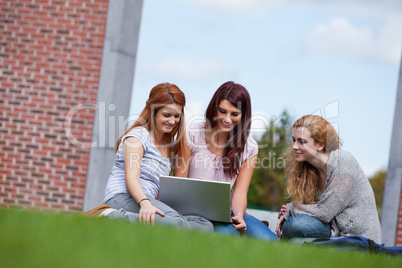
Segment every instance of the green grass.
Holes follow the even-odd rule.
[[[335,267],[339,268],[350,267],[402,267],[402,257],[396,257],[357,252],[344,252],[331,249],[325,249],[312,246],[301,246],[280,242],[268,242],[242,237],[234,237],[211,233],[204,233],[180,230],[163,226],[150,226],[100,218],[89,218],[79,215],[70,215],[55,213],[0,208],[0,267],[15,267],[245,267]]]

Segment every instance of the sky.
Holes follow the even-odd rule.
[[[270,119],[277,120],[285,109],[295,120],[306,114],[319,114],[328,120],[336,128],[343,143],[342,149],[351,152],[359,162],[368,177],[377,171],[387,167],[388,163],[402,45],[402,0],[339,0],[335,1],[311,0],[144,0],[131,103],[130,116],[137,117],[144,107],[150,91],[156,84],[164,82],[174,83],[185,93],[187,101],[185,115],[188,122],[202,117],[213,94],[220,85],[227,81],[234,81],[243,85],[250,93],[253,113],[252,136],[258,137]]]

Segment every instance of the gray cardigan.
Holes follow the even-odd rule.
[[[293,207],[293,203],[287,204],[287,210],[284,216],[286,219],[292,215],[301,214],[306,214],[318,219],[326,223],[330,223],[334,227],[333,234],[336,237],[350,236],[353,235],[362,236],[373,240],[380,244],[382,240],[381,229],[375,202],[374,194],[371,186],[362,169],[354,157],[348,152],[341,150],[336,150],[330,153],[329,159],[327,165],[327,178],[324,192],[320,196],[318,203],[310,205],[300,204],[297,208]]]

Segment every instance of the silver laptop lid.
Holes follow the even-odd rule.
[[[167,176],[160,176],[160,200],[177,211],[181,214],[187,216],[191,215],[196,216],[200,216],[212,221],[231,222],[230,191],[230,183],[196,179]]]

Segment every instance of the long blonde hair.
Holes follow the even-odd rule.
[[[316,168],[306,161],[300,162],[295,161],[295,155],[291,145],[285,153],[287,182],[286,195],[293,199],[295,206],[302,203],[307,204],[313,204],[318,202],[319,196],[318,187],[319,177],[319,173]],[[324,146],[322,153],[329,153],[340,148],[341,143],[338,134],[330,123],[320,116],[314,115],[305,115],[296,121],[293,125],[293,129],[300,127],[306,127],[311,133],[311,137],[316,144],[323,144]]]
[[[186,103],[185,96],[184,94],[176,85],[168,83],[161,83],[152,88],[145,106],[137,120],[133,124],[133,125],[122,134],[117,141],[115,147],[115,154],[119,147],[122,137],[132,130],[133,128],[143,126],[149,131],[152,131],[155,126],[154,118],[158,110],[168,104],[176,104],[182,106],[181,116],[179,124],[175,126],[171,132],[164,135],[164,143],[171,145],[170,150],[170,155],[173,151],[174,157],[178,157],[189,158],[190,152],[186,144],[185,130],[184,107]]]

